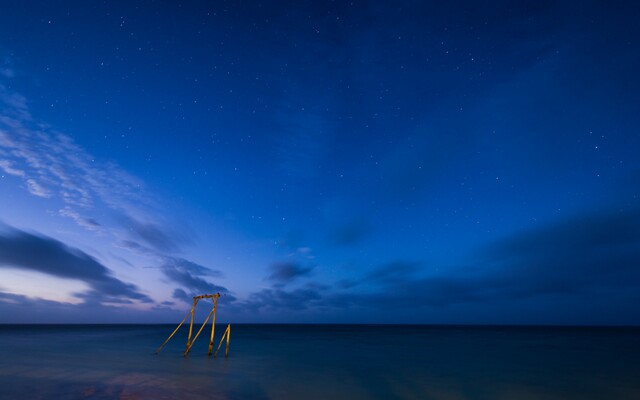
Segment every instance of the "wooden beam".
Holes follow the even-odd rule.
[[[184,356],[186,356],[189,352],[191,348],[195,342],[197,338],[200,334],[206,325],[209,319],[214,312],[214,310],[212,310],[207,316],[205,320],[200,328],[196,334],[193,340],[187,348],[185,352],[184,351]]]
[[[208,348],[208,355],[211,356],[214,342],[214,336],[216,319],[217,309],[217,303],[219,296],[219,292],[213,299],[214,306],[213,309],[213,317],[212,321],[211,330],[210,340]]]
[[[230,336],[230,325],[229,323],[224,333],[216,350],[213,357],[217,357],[217,355],[226,337],[227,341],[227,345],[226,348],[225,357],[228,357],[229,344]]]
[[[190,313],[187,313],[187,314],[185,317],[165,341],[156,351],[155,353],[158,354],[161,350],[175,334],[183,324],[186,320]]]
[[[189,332],[187,341],[185,353],[187,353],[189,350],[191,346],[191,339],[193,327],[195,311],[195,308],[199,299],[198,300],[195,296],[193,299],[193,303],[191,311],[191,319],[189,328]]]

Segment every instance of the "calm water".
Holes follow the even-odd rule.
[[[157,355],[153,354],[175,326],[124,326],[0,326],[0,399],[333,399],[640,399],[640,329],[578,328],[525,328],[295,325],[232,325],[230,358],[207,358],[208,332],[204,331],[187,359],[181,355],[186,338],[185,328]],[[223,326],[217,325],[217,338],[222,334]]]

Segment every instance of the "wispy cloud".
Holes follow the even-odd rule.
[[[65,204],[61,215],[71,218],[84,228],[94,230],[95,224],[86,224],[89,218],[84,215],[96,207],[106,207],[116,213],[126,215],[137,215],[145,205],[153,205],[151,198],[145,195],[143,182],[112,163],[99,162],[89,153],[82,148],[69,136],[59,132],[47,125],[39,122],[31,115],[27,100],[21,95],[0,84],[0,163],[0,167],[5,173],[22,179],[26,190],[35,196],[60,200]]]
[[[413,320],[428,309],[432,310],[455,306],[491,304],[499,312],[503,305],[524,304],[529,299],[557,299],[569,299],[577,295],[585,307],[594,304],[616,307],[638,298],[637,289],[640,285],[640,273],[636,267],[640,264],[640,209],[621,209],[615,211],[587,213],[532,230],[518,232],[483,248],[475,257],[475,263],[454,273],[450,271],[445,275],[435,273],[419,262],[399,260],[381,265],[355,279],[342,281],[330,286],[318,287],[308,284],[299,288],[287,289],[281,285],[255,292],[233,307],[256,311],[266,309],[273,311],[326,310],[362,309],[411,310],[416,313]],[[274,276],[286,280],[306,275],[304,270],[291,265],[274,270]],[[559,308],[556,312],[570,312]],[[607,317],[602,314],[595,319]]]
[[[39,272],[61,278],[81,280],[87,284],[93,289],[89,292],[76,294],[79,298],[113,302],[128,301],[151,302],[151,299],[134,285],[122,281],[114,277],[111,271],[94,258],[79,249],[70,247],[55,239],[42,235],[25,232],[5,225],[0,231],[0,268],[9,267]]]
[[[121,214],[119,218],[122,224],[127,230],[130,236],[137,240],[144,242],[146,246],[151,248],[160,253],[168,253],[180,251],[180,245],[190,241],[187,237],[170,231],[168,227],[162,227],[155,222],[149,221],[142,221],[125,214]]]
[[[295,262],[281,262],[270,265],[270,273],[267,280],[282,284],[286,284],[305,276],[307,276],[311,273],[313,268],[308,266],[304,266]]]
[[[596,288],[629,288],[640,286],[640,272],[637,267],[640,263],[640,209],[628,209],[605,212],[590,213],[578,216],[539,229],[521,232],[496,243],[485,250],[486,263],[495,271],[500,271],[493,278],[494,285],[515,296],[532,296],[549,293],[566,293],[586,291]]]
[[[24,171],[14,168],[13,167],[11,162],[7,160],[0,160],[0,169],[2,169],[6,174],[24,178],[26,174],[25,173]]]
[[[219,292],[227,295],[230,291],[225,287],[209,282],[207,278],[222,278],[222,272],[208,268],[185,259],[172,257],[165,257],[163,262],[160,267],[163,274],[173,282],[181,286],[181,288],[176,288],[173,293],[173,297],[180,300],[188,301],[193,295],[205,293],[214,293]]]
[[[26,180],[27,188],[30,193],[34,195],[39,197],[50,198],[51,196],[51,192],[35,180],[30,178]]]
[[[144,322],[161,323],[172,322],[181,317],[181,311],[179,314],[164,305],[153,307],[144,313],[132,313],[122,306],[123,302],[118,303],[112,299],[106,305],[99,301],[89,293],[85,295],[85,301],[79,304],[73,304],[54,301],[11,293],[0,292],[0,314],[3,318],[3,323],[76,323],[80,320],[84,323],[139,323]]]
[[[189,235],[176,233],[150,211],[161,209],[157,201],[148,195],[143,182],[113,163],[101,162],[80,146],[69,136],[56,130],[47,124],[39,122],[31,115],[26,97],[12,91],[0,83],[0,172],[22,179],[24,190],[35,196],[61,202],[64,206],[57,211],[60,216],[73,220],[78,226],[91,231],[111,234],[117,241],[128,240],[139,240],[157,253],[164,254],[179,251],[181,244],[190,243]],[[98,219],[97,214],[102,218],[109,216],[121,225],[117,229]]]
[[[22,180],[21,187],[30,194],[47,200],[58,209],[57,215],[71,220],[81,228],[101,236],[103,241],[112,241],[111,245],[160,264],[159,270],[162,274],[188,291],[229,292],[226,288],[208,282],[207,277],[222,277],[220,272],[211,270],[185,259],[171,256],[181,251],[183,245],[194,243],[190,233],[174,229],[165,219],[159,218],[156,211],[162,209],[162,205],[148,194],[142,181],[113,163],[99,161],[67,135],[38,120],[32,115],[26,98],[11,90],[0,81],[0,172]],[[80,250],[67,248],[63,243],[52,238],[15,231],[12,235],[3,237],[5,259],[21,268],[37,270],[56,276],[90,281],[91,292],[76,294],[85,302],[99,302],[103,296],[109,296],[111,302],[126,304],[132,301],[151,301],[146,295],[142,295],[137,288],[116,280],[106,267]],[[20,254],[25,258],[29,250],[61,258],[64,262],[44,258],[30,261],[16,258]],[[79,269],[74,276],[68,269],[70,265],[82,265],[91,276],[83,277]],[[23,252],[13,246],[23,245]]]
[[[328,305],[328,297],[317,288],[312,285],[308,285],[304,287],[291,290],[285,290],[280,288],[264,289],[254,293],[246,300],[241,303],[241,309],[256,311],[261,310],[273,310],[282,311],[280,310],[301,311],[316,307],[322,307]]]
[[[102,230],[101,224],[100,224],[95,220],[91,218],[82,217],[80,214],[69,207],[66,207],[59,210],[58,212],[60,216],[66,217],[71,219],[84,228],[88,230],[98,232]]]

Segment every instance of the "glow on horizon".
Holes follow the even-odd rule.
[[[40,299],[77,305],[84,301],[75,295],[89,290],[88,285],[84,282],[78,280],[57,278],[47,274],[36,272],[4,267],[0,269],[0,288],[3,292],[26,296],[33,299]]]

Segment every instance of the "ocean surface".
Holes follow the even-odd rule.
[[[232,325],[229,358],[225,358],[223,349],[217,358],[207,357],[208,330],[203,331],[188,357],[182,357],[187,331],[184,327],[157,356],[156,349],[174,329],[175,325],[56,325],[0,326],[0,399],[278,399],[451,399],[640,399],[640,328],[564,328],[327,325]],[[216,329],[216,346],[225,328],[220,323]]]

